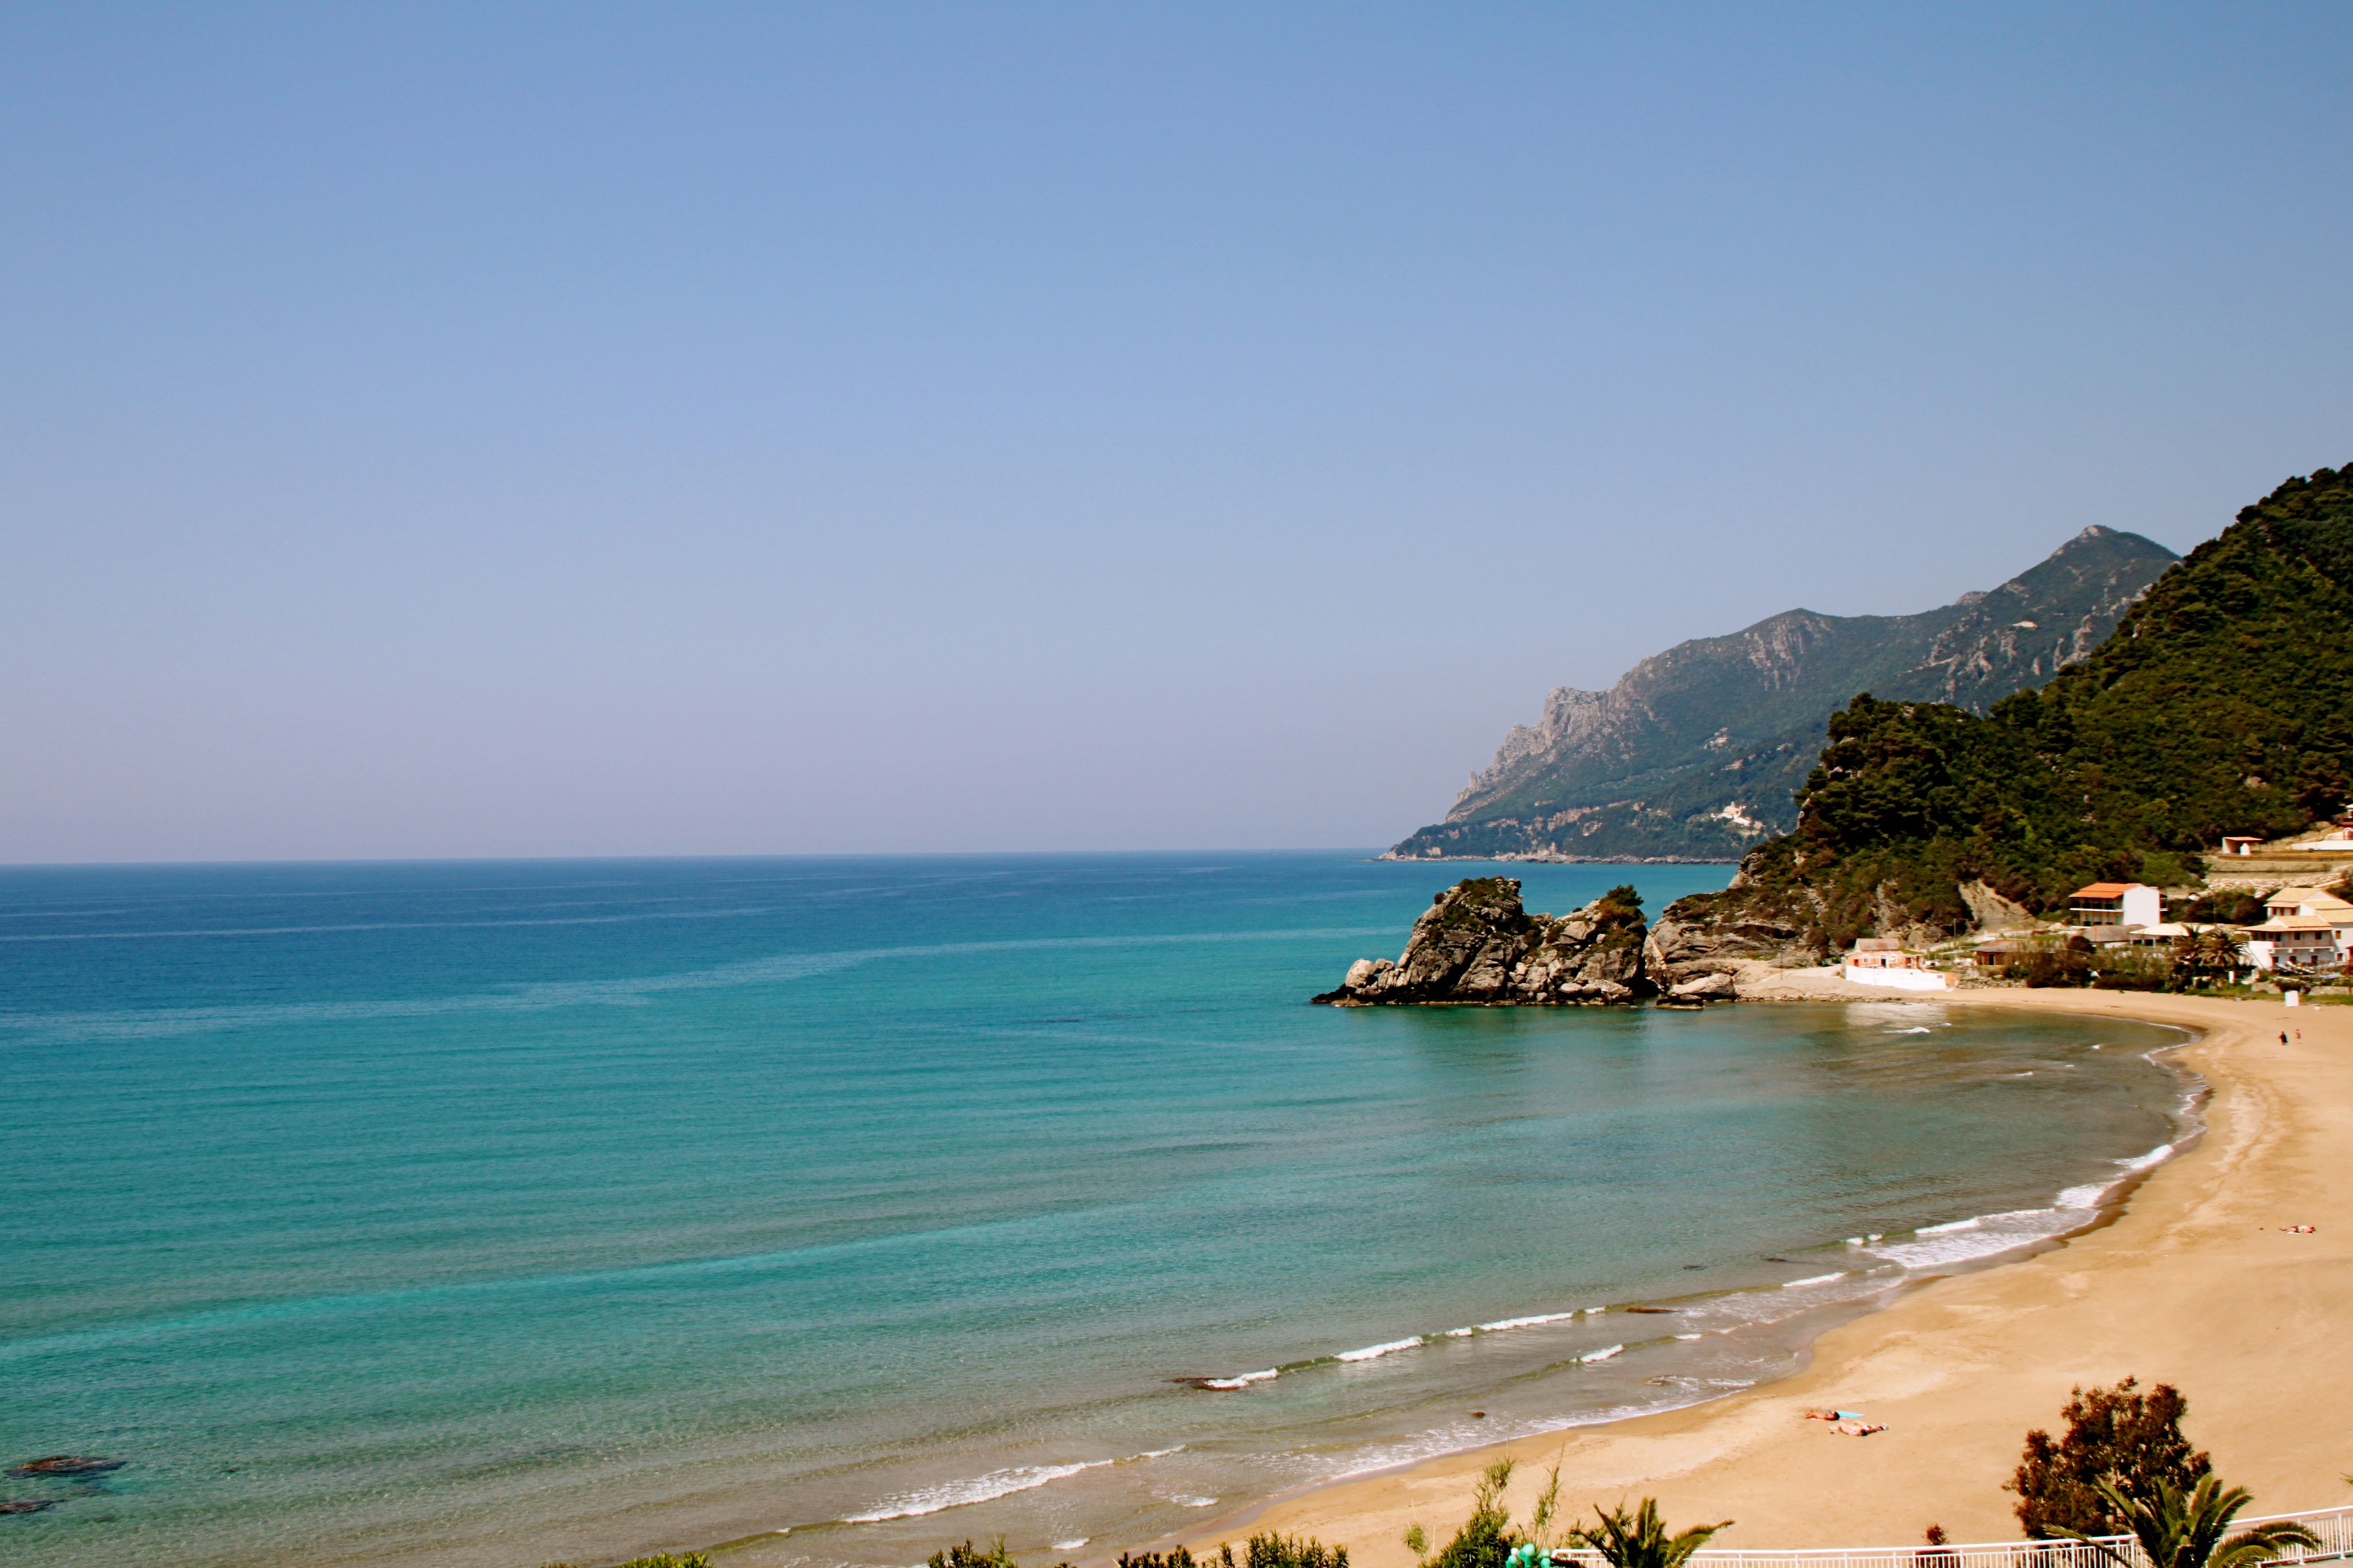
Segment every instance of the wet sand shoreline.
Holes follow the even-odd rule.
[[[2174,1057],[2209,1085],[2202,1141],[2152,1173],[2103,1221],[2034,1256],[1915,1284],[1884,1308],[1828,1331],[1799,1371],[1774,1382],[1676,1410],[1470,1450],[1264,1501],[1181,1537],[1198,1552],[1266,1528],[1345,1543],[1363,1568],[1411,1568],[1402,1534],[1417,1522],[1440,1544],[1466,1514],[1477,1472],[1503,1452],[1522,1461],[1511,1500],[1523,1518],[1546,1468],[1559,1463],[1565,1508],[1655,1494],[1671,1521],[1737,1520],[1715,1544],[1748,1548],[1914,1543],[1932,1521],[1960,1542],[2016,1538],[2007,1479],[2029,1426],[2052,1426],[2070,1387],[2134,1375],[2179,1385],[2190,1401],[2188,1432],[2265,1513],[2353,1501],[2341,1476],[2353,1451],[2353,1412],[2336,1393],[2353,1371],[2353,1173],[2337,1152],[2353,1121],[2353,1010],[2139,994],[1991,990],[1905,999],[2141,1020],[2198,1032]],[[1798,1418],[1804,1409],[1829,1405],[1864,1412],[1889,1430],[1860,1440]],[[2316,1225],[2315,1236],[2284,1233],[2290,1224]]]

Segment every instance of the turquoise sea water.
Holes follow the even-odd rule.
[[[1968,1015],[1932,1005],[1619,1011],[1310,1008],[1356,956],[1395,955],[1416,912],[1466,868],[1375,863],[1340,854],[23,869],[0,872],[0,1055],[5,1061],[5,1268],[0,1280],[0,1458],[94,1452],[130,1461],[102,1483],[0,1482],[0,1496],[58,1499],[47,1512],[0,1519],[0,1557],[51,1564],[424,1564],[519,1568],[738,1540],[736,1563],[912,1563],[946,1541],[1006,1533],[1023,1553],[1114,1552],[1307,1481],[1612,1412],[1690,1401],[1785,1369],[1812,1331],[1914,1276],[2053,1234],[2176,1131],[2179,1085],[2143,1058],[2178,1037],[2147,1026]],[[1520,867],[1531,907],[1562,911],[1630,876],[1652,905],[1723,881],[1726,867]],[[1281,1372],[1223,1392],[1169,1381]]]

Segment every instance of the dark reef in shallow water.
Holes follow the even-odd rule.
[[[125,1468],[126,1461],[96,1457],[59,1454],[28,1461],[5,1471],[9,1477],[23,1479],[53,1478],[77,1478],[104,1474]]]

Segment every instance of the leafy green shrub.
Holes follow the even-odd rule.
[[[1517,1540],[1510,1528],[1509,1515],[1501,1500],[1514,1468],[1514,1461],[1507,1457],[1487,1467],[1474,1493],[1472,1512],[1444,1548],[1423,1563],[1420,1568],[1504,1568]]]
[[[2068,1426],[2056,1441],[2039,1427],[2028,1433],[2021,1465],[2005,1489],[2020,1495],[2015,1512],[2030,1539],[2124,1534],[2134,1527],[2126,1511],[2100,1491],[2105,1480],[2126,1499],[2154,1502],[2160,1481],[2179,1491],[2190,1491],[2212,1468],[2207,1453],[2193,1450],[2179,1426],[2188,1403],[2177,1389],[2162,1383],[2142,1394],[2132,1376],[2111,1388],[2074,1389],[2061,1413]]]
[[[2085,984],[2091,969],[2094,950],[2088,942],[2079,936],[2029,952],[2022,964],[2012,967],[2031,988],[2078,986]]]
[[[2179,918],[2191,923],[2218,923],[2241,926],[2260,923],[2264,918],[2263,901],[2244,889],[2218,889],[2205,893],[2189,906]]]
[[[1123,1552],[1119,1559],[1119,1568],[1197,1568],[1196,1561],[1186,1547],[1179,1545],[1167,1553],[1146,1552],[1131,1554]],[[1229,1568],[1233,1562],[1231,1548],[1228,1546],[1221,1550],[1221,1561]],[[940,1568],[936,1562],[933,1568]]]
[[[2096,989],[2156,991],[2168,988],[2174,983],[2174,967],[2170,952],[2162,949],[2113,949],[2094,954],[2090,963],[2090,982]]]
[[[1606,922],[1630,923],[1642,919],[1641,895],[1632,884],[1620,884],[1606,891],[1599,901],[1602,907],[1598,912]]]
[[[971,1540],[933,1554],[927,1560],[927,1568],[1019,1568],[1016,1560],[1007,1548],[1003,1537],[999,1535],[987,1549],[976,1549]]]
[[[1348,1557],[1345,1546],[1326,1547],[1314,1538],[1285,1537],[1272,1532],[1251,1536],[1247,1544],[1246,1568],[1347,1568]],[[1224,1560],[1229,1563],[1230,1556],[1226,1554]]]
[[[1472,1513],[1443,1549],[1421,1561],[1420,1568],[1521,1568],[1554,1543],[1551,1528],[1557,1512],[1560,1484],[1559,1466],[1549,1471],[1547,1486],[1537,1498],[1525,1531],[1514,1529],[1502,1500],[1516,1465],[1509,1457],[1487,1467],[1475,1491]],[[1419,1558],[1427,1544],[1421,1527],[1416,1523],[1406,1532],[1406,1543]],[[1292,1564],[1266,1564],[1263,1568],[1294,1568]],[[1314,1564],[1299,1563],[1295,1568],[1316,1568]],[[1249,1568],[1262,1568],[1255,1560]],[[1345,1568],[1344,1553],[1338,1568]]]
[[[1286,1537],[1275,1532],[1265,1532],[1248,1539],[1242,1562],[1249,1568],[1347,1568],[1348,1557],[1345,1546],[1327,1547],[1314,1538]],[[1119,1559],[1120,1568],[1208,1568],[1198,1563],[1187,1548],[1181,1545],[1166,1553],[1123,1553]],[[1218,1568],[1237,1568],[1237,1558],[1230,1543],[1221,1544],[1217,1561]]]

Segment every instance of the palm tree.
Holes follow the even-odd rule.
[[[2218,926],[2209,928],[2199,936],[2205,949],[2206,962],[2210,967],[2226,972],[2233,978],[2244,961],[2239,933],[2227,928]]]
[[[2174,939],[2170,947],[2176,968],[2191,975],[2203,975],[2220,972],[2233,974],[2242,962],[2238,935],[2223,928],[2211,926],[2201,930],[2193,929]]]
[[[2107,1477],[2094,1484],[2115,1515],[2126,1523],[2154,1568],[2247,1568],[2279,1558],[2290,1548],[2317,1549],[2317,1536],[2298,1522],[2261,1523],[2224,1538],[2232,1521],[2253,1499],[2242,1487],[2223,1488],[2211,1474],[2200,1479],[2192,1491],[2186,1493],[2168,1479],[2154,1479],[2149,1497],[2127,1496]],[[2090,1545],[2123,1568],[2138,1568],[2126,1553],[2074,1530],[2060,1533]]]
[[[2205,944],[2200,932],[2191,929],[2174,938],[2169,944],[2171,957],[2176,973],[2186,979],[2196,977],[2207,969]]]
[[[1679,1568],[1713,1535],[1735,1522],[1728,1520],[1716,1524],[1694,1526],[1670,1538],[1661,1521],[1655,1499],[1645,1498],[1630,1514],[1621,1503],[1616,1510],[1603,1510],[1596,1504],[1597,1524],[1590,1528],[1579,1527],[1570,1531],[1572,1542],[1596,1551],[1613,1568]]]

